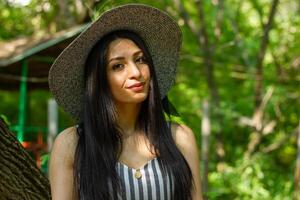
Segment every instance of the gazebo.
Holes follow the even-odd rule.
[[[44,90],[49,90],[48,85],[48,72],[54,60],[63,50],[67,46],[72,42],[74,38],[86,28],[88,24],[80,25],[52,34],[44,34],[40,36],[38,35],[27,37],[23,37],[9,41],[4,42],[0,42],[0,90],[15,91],[19,91],[20,95],[19,96],[18,123],[11,126],[11,130],[17,133],[17,138],[23,145],[25,147],[33,149],[42,148],[47,148],[43,142],[39,138],[37,143],[33,144],[30,144],[24,141],[24,134],[30,131],[35,131],[37,127],[31,126],[32,127],[26,126],[26,110],[27,92],[31,90],[41,89]],[[43,128],[48,134],[48,149],[50,149],[52,145],[52,139],[57,133],[57,113],[55,100],[51,99],[48,104],[48,127]]]

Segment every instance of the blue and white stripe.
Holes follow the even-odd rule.
[[[129,167],[119,162],[117,163],[116,168],[120,178],[122,191],[119,195],[119,200],[171,200],[174,193],[174,185],[172,177],[167,174],[163,173],[162,169],[159,163],[157,157],[151,160],[141,168],[139,169],[142,175],[139,179],[134,176],[137,170]]]

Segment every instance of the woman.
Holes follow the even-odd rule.
[[[51,67],[49,78],[50,88],[59,104],[79,122],[78,126],[69,128],[60,133],[56,139],[51,153],[50,168],[50,176],[52,199],[174,199],[179,200],[188,199],[197,200],[201,199],[198,152],[193,132],[186,125],[180,125],[166,121],[164,111],[169,114],[166,95],[175,78],[176,67],[181,43],[181,32],[179,27],[166,13],[149,6],[138,4],[129,4],[112,9],[104,13],[86,30],[68,46]]]

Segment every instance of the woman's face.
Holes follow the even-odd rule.
[[[113,98],[114,102],[119,104],[126,103],[140,103],[146,99],[148,94],[149,88],[150,74],[149,67],[146,61],[142,51],[132,40],[120,38],[113,41],[109,44],[107,56],[107,72],[108,82]]]

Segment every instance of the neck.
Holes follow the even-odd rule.
[[[120,127],[122,128],[124,136],[127,137],[137,134],[135,129],[136,123],[141,106],[140,102],[139,104],[125,104],[119,105],[121,104],[116,104],[116,107],[118,115],[117,120]]]

